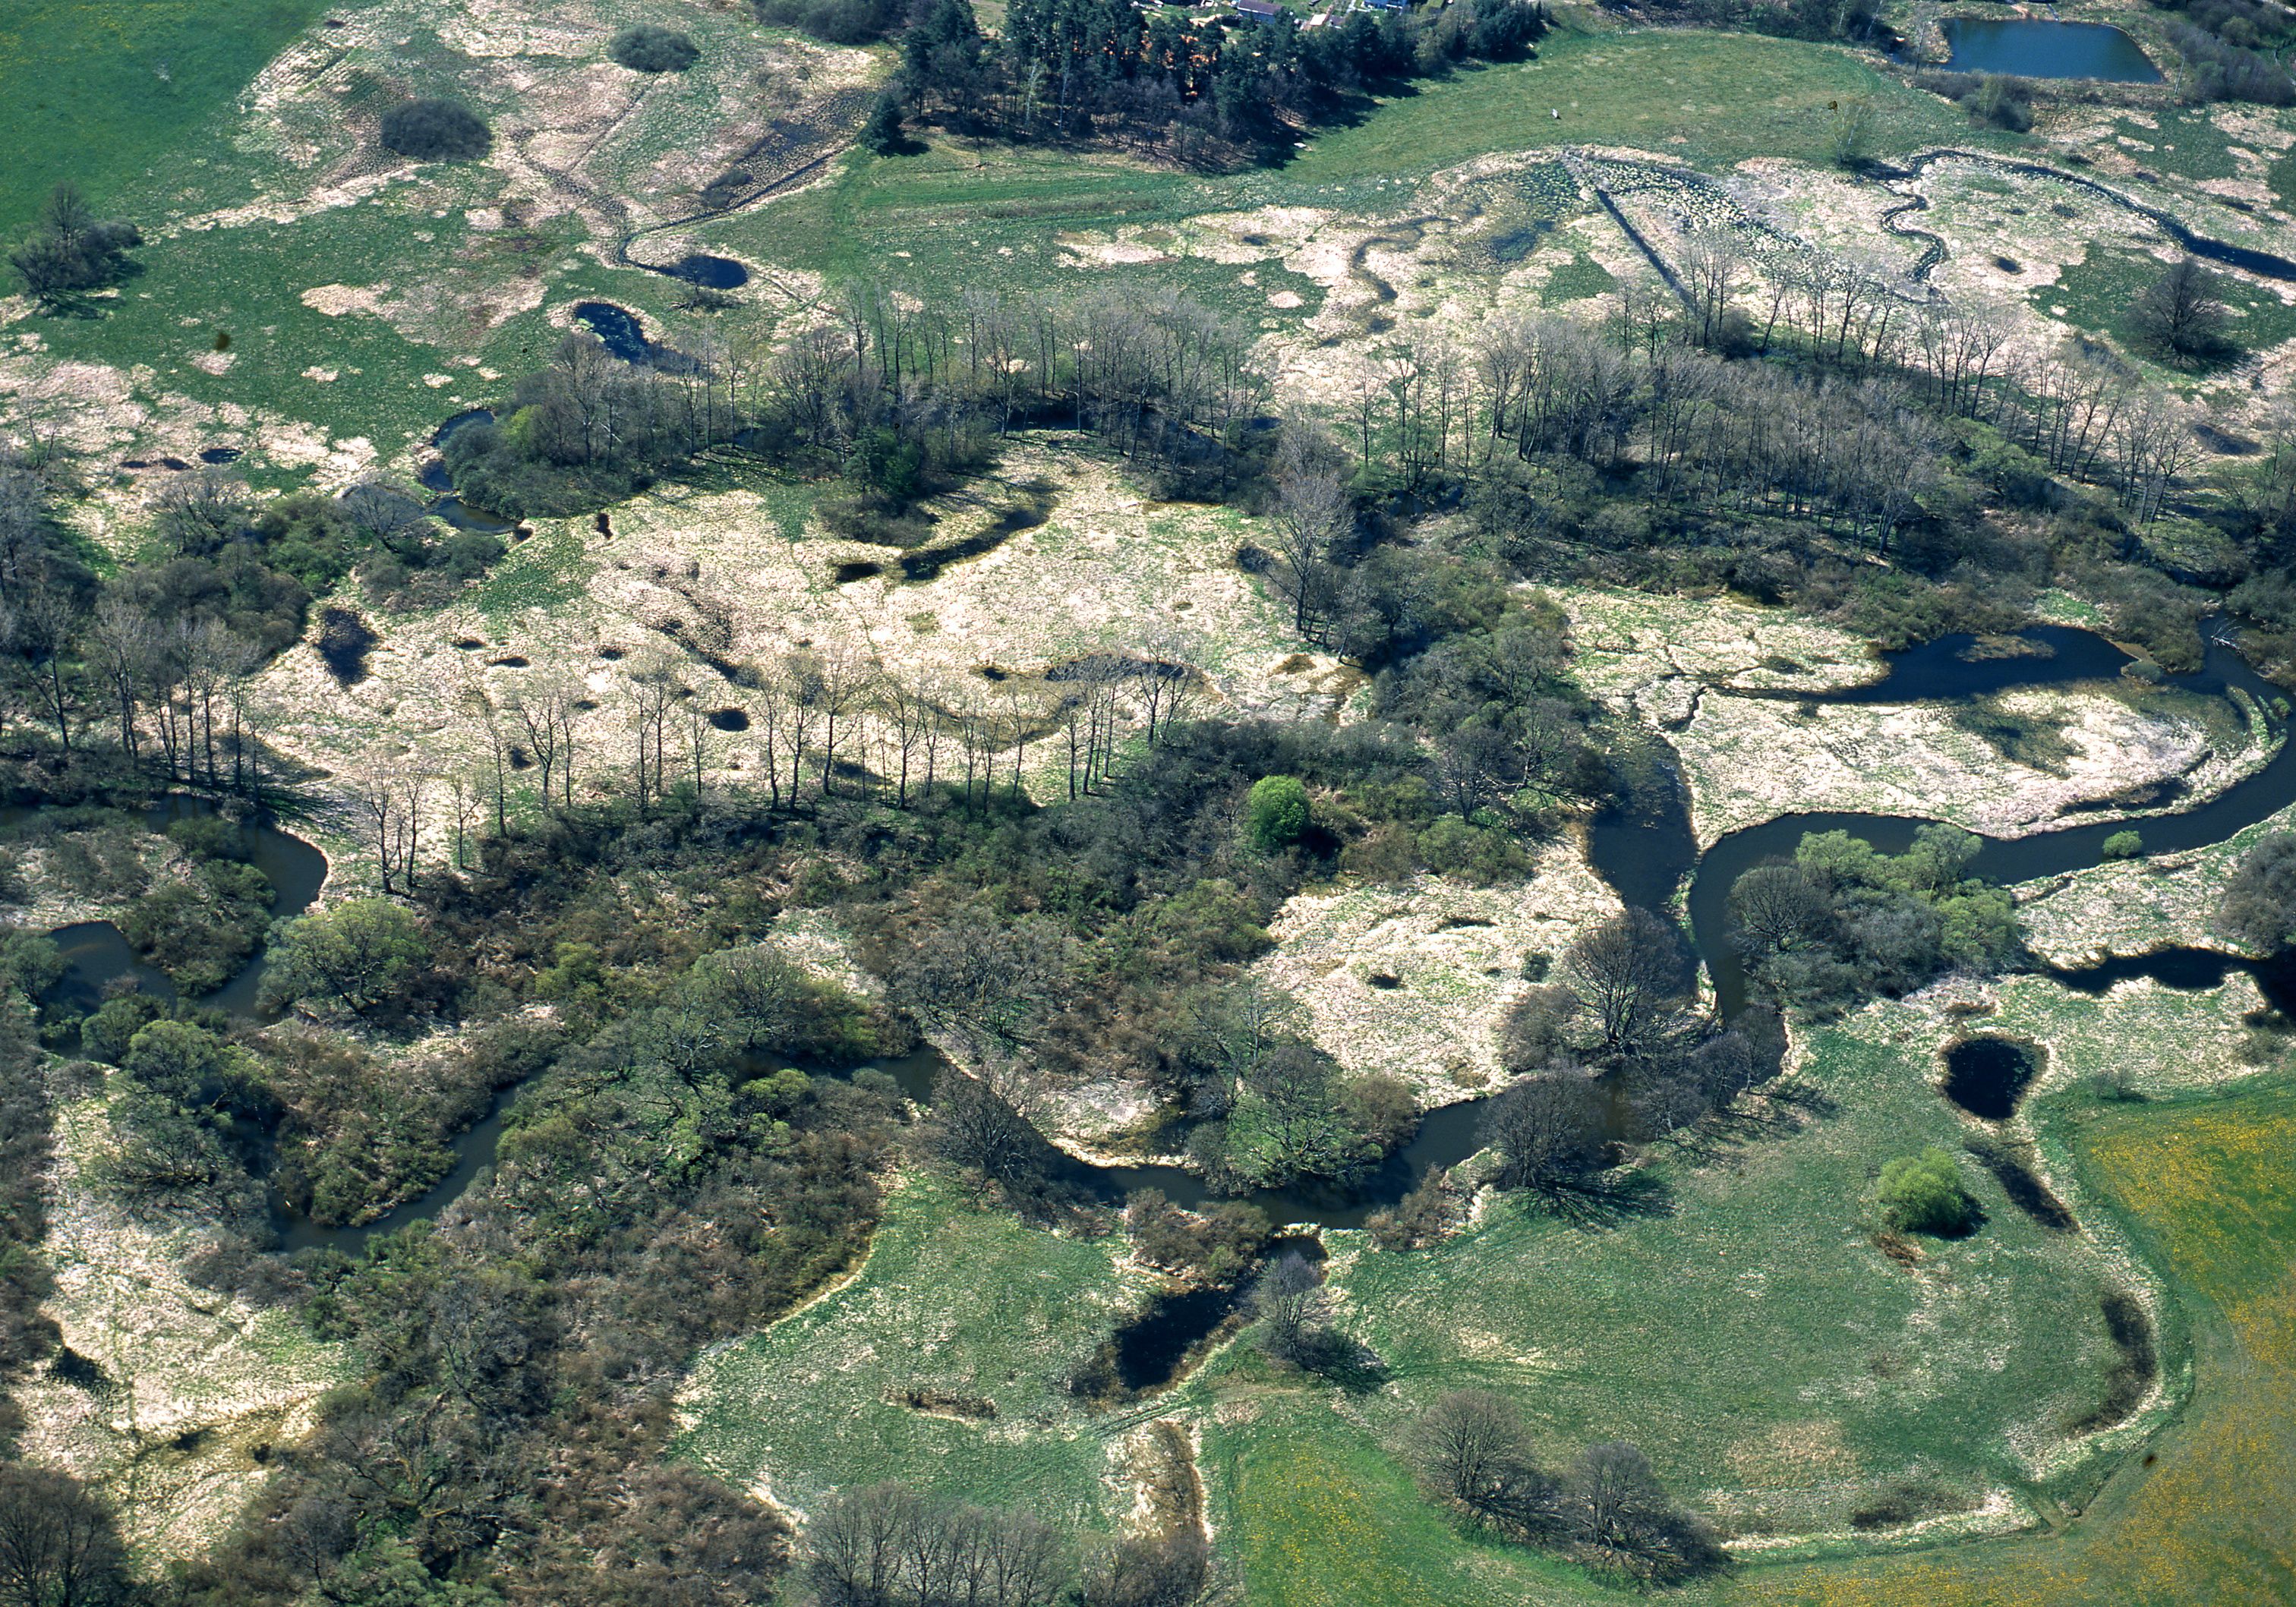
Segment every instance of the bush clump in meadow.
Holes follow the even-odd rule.
[[[647,73],[682,72],[693,66],[699,58],[699,49],[686,34],[653,24],[641,24],[624,29],[613,36],[607,51],[611,60],[631,70]]]
[[[1966,1188],[1960,1168],[1944,1150],[1932,1145],[1915,1156],[1900,1157],[1883,1165],[1877,1195],[1887,1226],[1896,1233],[1915,1233],[1945,1238],[1964,1237],[1982,1222],[1980,1209]]]
[[[453,99],[434,97],[418,100],[393,108],[381,118],[381,142],[386,149],[420,161],[475,160],[484,157],[491,147],[491,134],[486,122],[466,104]]]
[[[43,209],[35,232],[9,255],[9,259],[30,296],[53,307],[86,292],[114,283],[130,272],[134,266],[125,253],[142,243],[141,233],[132,222],[99,219],[76,186],[67,182],[57,185]]]
[[[2198,365],[2225,360],[2238,350],[2230,335],[2228,311],[2225,301],[2226,280],[2189,257],[2174,263],[2141,293],[2131,313],[2138,336],[2160,356],[2178,365]]]
[[[1638,1447],[1620,1441],[1588,1446],[1559,1477],[1540,1471],[1533,1460],[1530,1436],[1513,1402],[1491,1390],[1461,1389],[1441,1397],[1414,1429],[1411,1443],[1423,1482],[1433,1496],[1507,1539],[1560,1551],[1589,1566],[1648,1584],[1675,1584],[1720,1569],[1728,1560],[1709,1526],[1674,1502]]]
[[[1298,843],[1310,822],[1310,807],[1306,787],[1297,777],[1271,775],[1254,783],[1247,800],[1247,834],[1254,849],[1263,854],[1277,853]]]

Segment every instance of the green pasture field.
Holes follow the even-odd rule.
[[[1153,228],[1210,212],[1292,205],[1379,213],[1407,205],[1412,186],[1432,172],[1489,152],[1550,150],[1565,144],[1623,145],[1676,155],[1713,170],[1758,154],[1828,161],[1831,102],[1864,96],[1877,106],[1874,150],[1884,152],[1939,143],[1980,143],[1959,113],[1939,99],[1880,77],[1846,51],[1746,36],[1669,30],[1641,33],[1560,32],[1543,43],[1537,61],[1470,69],[1383,102],[1360,123],[1319,135],[1283,168],[1210,176],[1063,152],[937,137],[917,154],[879,158],[855,152],[830,183],[709,226],[705,235],[722,250],[839,280],[868,275],[902,283],[957,272],[966,284],[1038,285],[1062,258],[1057,241],[1068,231]],[[1186,258],[1093,273],[1095,277],[1172,283],[1200,298],[1267,319],[1266,295],[1290,287],[1308,299],[1292,318],[1313,314],[1318,287],[1265,263],[1254,288],[1238,290],[1235,270]],[[1549,289],[1554,300],[1600,292],[1602,286],[1585,270]],[[1661,104],[1651,86],[1667,85]]]
[[[1494,151],[1545,149],[1564,144],[1624,146],[1679,157],[1710,172],[1753,157],[1784,157],[1825,166],[1831,161],[1832,102],[1866,98],[1876,113],[1870,148],[1883,156],[1935,143],[1980,143],[1962,112],[1939,98],[1881,77],[1847,50],[1747,35],[1673,29],[1616,33],[1570,29],[1542,41],[1536,61],[1472,70],[1383,102],[1379,113],[1354,127],[1319,136],[1284,175],[1303,184],[1423,173]]]
[[[1327,1234],[1340,1324],[1379,1356],[1382,1372],[1341,1388],[1272,1370],[1250,1346],[1229,1346],[1173,1392],[1119,1413],[1095,1412],[1057,1383],[1140,1293],[1113,1266],[1110,1246],[1019,1227],[931,1177],[905,1184],[861,1277],[791,1322],[712,1355],[696,1373],[683,1453],[740,1483],[769,1487],[801,1505],[824,1489],[893,1476],[1083,1513],[1101,1502],[1109,1440],[1144,1414],[1173,1414],[1197,1428],[1212,1518],[1256,1607],[1361,1601],[1444,1603],[1611,1595],[1574,1568],[1467,1531],[1419,1498],[1403,1448],[1416,1415],[1447,1389],[1493,1389],[1517,1401],[1550,1465],[1597,1439],[1638,1443],[1670,1485],[1742,1542],[1803,1536],[1777,1556],[1860,1550],[1856,1513],[1907,1492],[1948,1536],[1956,1523],[2043,1527],[2087,1505],[2158,1416],[2079,1442],[2066,1425],[2099,1407],[2115,1352],[2098,1301],[2108,1289],[2145,1290],[2119,1226],[2125,1180],[2095,1177],[2097,1145],[2126,1127],[2118,1107],[2101,1117],[2087,1076],[2136,1031],[2190,1043],[2236,1029],[2236,995],[2167,993],[2101,1004],[2037,979],[2017,982],[2003,1025],[2064,1047],[2069,1071],[2036,1104],[2047,1172],[2065,1179],[2084,1230],[2054,1233],[2022,1212],[1973,1160],[1963,1168],[1988,1220],[1965,1242],[1925,1241],[1910,1267],[1876,1248],[1873,1189],[1882,1161],[1933,1143],[1957,1151],[1974,1130],[1933,1088],[1950,1023],[1935,1013],[1885,1004],[1812,1033],[1791,1095],[1652,1158],[1645,1191],[1620,1206],[1565,1217],[1502,1200],[1473,1228],[1428,1251],[1377,1253],[1357,1234]],[[911,1388],[993,1399],[996,1417],[964,1421],[896,1404]],[[2172,1385],[2185,1350],[2181,1308],[2171,1304],[2158,1341]],[[2010,1557],[2020,1540],[1983,1542]]]
[[[2296,1600],[2296,1527],[2288,1522],[2287,1492],[2296,1485],[2296,1191],[2289,1187],[2288,1157],[2296,1151],[2296,1086],[2282,1077],[2244,1094],[2085,1109],[2069,1144],[2083,1181],[2109,1201],[2171,1281],[2190,1338],[2195,1395],[2181,1420],[2157,1438],[2151,1454],[2123,1464],[2072,1523],[2069,1511],[2044,1535],[1936,1549],[1911,1556],[1752,1571],[1724,1597],[1734,1601],[1850,1607],[2061,1607],[2103,1602],[2152,1607],[2194,1603],[2262,1603]]]
[[[2135,324],[2133,310],[2144,291],[2167,270],[2168,261],[2146,252],[2092,249],[2083,261],[2065,267],[2055,284],[2038,287],[2029,293],[2035,307],[2046,316],[2058,306],[2066,308],[2062,320],[2081,329],[2108,335],[2125,350],[2142,357],[2149,352]],[[2268,290],[2227,274],[2218,274],[2222,299],[2233,314],[2226,325],[2232,340],[2245,351],[2259,351],[2296,337],[2296,310]]]
[[[1022,1504],[1046,1517],[1105,1521],[1099,1480],[1107,1464],[1105,1425],[1078,1417],[1063,1390],[1068,1373],[1089,1357],[1119,1315],[1144,1304],[1144,1286],[1116,1267],[1120,1237],[1084,1240],[1029,1229],[1007,1211],[988,1210],[952,1181],[926,1175],[905,1180],[892,1193],[865,1265],[854,1280],[766,1331],[710,1352],[697,1365],[686,1400],[689,1424],[681,1452],[740,1488],[769,1483],[777,1499],[808,1510],[832,1488],[898,1477],[970,1499]],[[912,1389],[947,1401],[917,1410],[895,1397]]]
[[[209,135],[216,119],[263,67],[324,11],[323,0],[12,0],[0,9],[0,104],[7,107],[6,159],[0,161],[0,238],[12,242],[25,232],[41,201],[59,180],[74,179],[100,207],[124,203],[143,188],[149,170],[180,160],[189,142],[226,149]]]

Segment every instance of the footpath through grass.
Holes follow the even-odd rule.
[[[25,232],[42,198],[62,178],[77,181],[100,209],[123,205],[153,164],[179,153],[186,139],[233,101],[264,66],[324,10],[323,0],[9,0],[0,7],[0,107],[5,107],[8,130],[4,160],[0,160],[0,239],[12,243]]]

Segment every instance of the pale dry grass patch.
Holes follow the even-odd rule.
[[[1582,930],[1619,912],[1617,898],[1592,871],[1575,834],[1543,844],[1526,881],[1482,889],[1426,873],[1400,887],[1370,884],[1294,895],[1270,925],[1278,947],[1254,967],[1260,980],[1300,999],[1311,1037],[1352,1073],[1389,1073],[1408,1080],[1424,1107],[1447,1104],[1489,1092],[1502,1080],[1495,1033],[1507,1008],[1532,985],[1523,978],[1523,960],[1534,953],[1556,960]]]
[[[102,1368],[104,1381],[90,1390],[41,1373],[14,1391],[28,1418],[23,1453],[94,1481],[119,1503],[130,1544],[152,1560],[195,1555],[211,1542],[269,1476],[266,1463],[312,1429],[317,1397],[352,1375],[352,1360],[340,1348],[319,1343],[285,1310],[263,1308],[189,1284],[180,1269],[191,1236],[136,1223],[98,1193],[85,1177],[108,1135],[101,1098],[62,1108],[46,1255],[54,1270],[56,1291],[46,1308],[71,1349]]]

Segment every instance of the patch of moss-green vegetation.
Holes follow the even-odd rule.
[[[1564,30],[1542,42],[1536,61],[1467,70],[1383,103],[1378,116],[1317,139],[1287,173],[1301,184],[1425,171],[1492,152],[1570,145],[1617,145],[1677,153],[1699,167],[1730,165],[1752,157],[1786,157],[1824,165],[1832,162],[1832,102],[1865,98],[1875,110],[1872,144],[1876,152],[1907,152],[1927,143],[1970,143],[1973,136],[1964,116],[1939,99],[1880,76],[1846,50],[1753,36],[1688,30],[1608,33]]]
[[[143,190],[151,169],[202,157],[228,163],[230,146],[209,133],[210,124],[267,62],[324,9],[321,0],[236,0],[223,8],[208,0],[13,0],[0,11],[0,103],[8,107],[7,159],[0,163],[0,239],[15,242],[52,186],[70,178],[102,204],[118,205]]]
[[[1426,1502],[1411,1478],[1376,1436],[1319,1395],[1275,1393],[1204,1429],[1202,1463],[1214,1491],[1214,1521],[1233,1542],[1250,1601],[1293,1607],[1343,1607],[1372,1602],[1410,1607],[1480,1607],[1496,1600],[1550,1600],[1556,1587],[1587,1583],[1578,1571],[1534,1552],[1466,1534]],[[1532,1581],[1546,1587],[1525,1595]]]
[[[2168,263],[2145,252],[2091,249],[2084,261],[2065,267],[2056,285],[2038,287],[2030,293],[2035,307],[2046,315],[2062,307],[2062,320],[2075,327],[2111,336],[2122,348],[2144,355],[2151,349],[2136,328],[2133,313],[2144,293],[2167,269]],[[2296,308],[2283,302],[2272,291],[2226,274],[2216,275],[2217,291],[2230,313],[2226,334],[2241,348],[2257,351],[2296,336]]]
[[[517,266],[492,261],[499,249],[492,240],[472,241],[459,209],[413,207],[414,192],[387,191],[366,204],[318,212],[291,224],[258,223],[172,235],[138,252],[146,270],[94,317],[42,319],[37,329],[58,357],[114,363],[128,353],[151,369],[149,401],[169,396],[328,420],[331,434],[369,439],[384,455],[430,432],[446,414],[494,393],[463,357],[512,373],[540,364],[555,335],[532,315],[494,324],[442,289],[482,275],[517,283]],[[334,285],[373,289],[377,309],[324,311],[304,301],[305,292]]]
[[[2080,750],[2065,735],[2062,717],[2021,711],[1995,698],[1980,698],[1953,708],[1953,723],[1980,738],[2003,758],[2051,775],[2062,775]]]
[[[1365,1405],[1396,1436],[1446,1389],[1486,1387],[1518,1399],[1554,1462],[1587,1442],[1621,1438],[1640,1445],[1675,1488],[1704,1490],[1726,1530],[1799,1534],[1838,1529],[1908,1462],[1918,1462],[1971,1506],[1989,1488],[2033,1477],[2017,1445],[2051,1438],[2101,1377],[2111,1350],[2102,1324],[2090,1321],[2097,1269],[2088,1251],[2026,1218],[1974,1167],[1968,1180],[1988,1221],[1964,1242],[1923,1242],[1911,1265],[1875,1245],[1874,1179],[1884,1161],[1932,1144],[1958,1151],[1964,1124],[1932,1088],[1937,1039],[1878,1029],[1888,1007],[1813,1034],[1801,1084],[1808,1102],[1799,1132],[1747,1124],[1734,1136],[1708,1137],[1651,1169],[1651,1193],[1579,1224],[1509,1202],[1481,1229],[1423,1253],[1366,1256],[1338,1278],[1357,1332],[1402,1382],[1401,1401]]]
[[[2130,159],[2145,170],[2194,181],[2238,176],[2241,166],[2228,151],[2232,141],[2210,119],[2209,108],[2165,110],[2155,116],[2156,127],[2149,127],[2121,119],[2115,123],[2116,137],[2150,146],[2150,150],[2122,146]]]
[[[1594,298],[1608,293],[1617,286],[1614,276],[1583,252],[1578,252],[1570,263],[1557,266],[1542,289],[1542,301],[1551,306]]]
[[[471,596],[481,612],[499,619],[529,610],[548,610],[581,596],[589,567],[579,535],[562,525],[545,529],[512,550]]]
[[[890,1195],[866,1263],[852,1282],[767,1330],[711,1354],[699,1365],[685,1398],[690,1423],[682,1453],[741,1487],[770,1486],[778,1498],[805,1508],[831,1489],[895,1477],[972,1500],[1024,1505],[1055,1521],[1094,1509],[1108,1455],[1066,1390],[1067,1379],[1093,1355],[1120,1312],[1142,1304],[1141,1291],[1116,1267],[1121,1238],[1088,1240],[1042,1231],[982,1205],[955,1183],[929,1175],[910,1179]]]

